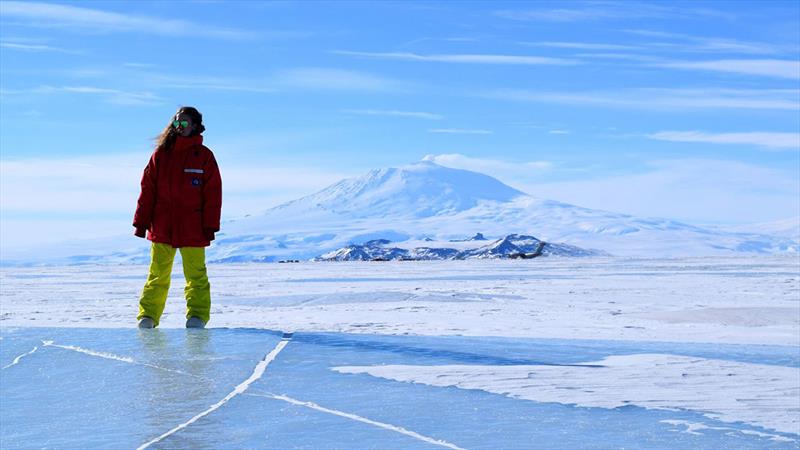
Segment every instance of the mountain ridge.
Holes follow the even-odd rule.
[[[396,168],[373,169],[361,176],[341,180],[317,192],[274,207],[264,212],[287,210],[295,208],[312,206],[333,212],[354,214],[358,217],[374,215],[409,216],[419,218],[466,210],[476,205],[479,200],[507,201],[515,197],[527,195],[487,175],[469,171],[444,167],[429,161],[420,162]]]
[[[747,232],[735,232],[693,225],[665,218],[643,218],[627,214],[598,210],[531,196],[485,174],[440,166],[428,160],[396,168],[373,169],[361,176],[341,180],[317,192],[271,208],[259,214],[225,220],[216,240],[207,251],[208,262],[267,262],[291,259],[311,259],[349,245],[359,245],[374,239],[387,239],[399,246],[411,248],[411,242],[429,241],[416,247],[458,248],[452,241],[466,241],[479,234],[493,241],[513,234],[534,236],[548,243],[602,251],[614,256],[659,257],[742,255],[799,253],[800,243],[790,238]],[[5,265],[36,260],[49,263],[126,262],[149,262],[149,247],[125,235],[116,242],[112,239],[97,240],[95,245],[86,240],[82,246],[48,246],[46,256],[28,250],[18,259],[5,254],[1,258]]]
[[[391,241],[384,239],[371,240],[361,245],[353,244],[322,255],[312,259],[316,261],[397,261],[488,259],[510,258],[515,259],[530,259],[542,256],[562,256],[575,257],[598,256],[610,256],[605,252],[593,250],[588,250],[564,244],[553,244],[542,241],[532,236],[512,234],[488,243],[481,243],[479,247],[470,248],[459,250],[448,246],[440,247],[423,246],[410,248],[390,247]],[[454,242],[467,242],[486,241],[485,239],[471,239]]]

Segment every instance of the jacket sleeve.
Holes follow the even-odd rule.
[[[222,181],[217,162],[212,152],[205,165],[204,172],[205,179],[203,185],[203,229],[213,232],[220,231],[220,221],[222,201]]]
[[[141,191],[137,203],[137,207],[134,215],[133,226],[138,229],[151,227],[156,197],[156,154],[154,152],[144,170],[141,181]]]

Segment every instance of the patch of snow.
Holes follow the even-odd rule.
[[[602,360],[585,363],[602,367],[588,367],[584,365],[529,365],[507,366],[457,365],[428,366],[400,365],[333,367],[339,373],[362,374],[403,382],[419,383],[434,386],[481,390],[520,399],[608,409],[629,406],[636,406],[649,409],[691,410],[724,422],[742,422],[786,433],[800,434],[800,369],[787,367],[661,354],[612,355]]]
[[[212,287],[211,327],[244,327],[383,334],[450,335],[754,344],[799,345],[800,327],[795,320],[800,313],[800,267],[793,257],[746,258],[623,259],[615,258],[555,258],[524,260],[475,260],[457,261],[302,263],[296,264],[209,264],[208,271]],[[147,276],[147,266],[107,266],[0,268],[0,296],[3,300],[0,327],[85,327],[102,328],[135,327],[139,296]],[[175,262],[172,286],[160,327],[183,328],[186,320],[181,263]]]

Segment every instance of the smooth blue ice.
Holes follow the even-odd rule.
[[[740,449],[797,448],[798,435],[786,435],[743,424],[720,423],[693,411],[659,411],[633,407],[608,409],[533,402],[480,391],[397,382],[362,374],[345,374],[332,371],[331,366],[401,364],[426,365],[457,364],[515,365],[520,364],[570,364],[599,360],[608,355],[658,352],[798,367],[800,360],[795,347],[718,345],[493,338],[351,335],[330,333],[297,333],[245,392],[148,448],[204,449],[233,448],[349,448],[444,448],[414,436],[272,397],[278,395],[411,431],[421,436],[469,449],[560,448],[647,448]],[[137,448],[216,405],[253,374],[255,366],[283,339],[279,331],[242,329],[179,330],[21,328],[0,330],[0,445],[3,449],[34,448]],[[702,429],[695,434],[679,432],[662,420],[685,420],[727,430]],[[791,438],[795,442],[780,442],[731,430],[759,431]]]

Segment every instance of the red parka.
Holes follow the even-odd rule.
[[[154,152],[144,170],[141,182],[141,190],[133,223],[137,230],[136,234],[144,237],[144,230],[148,230],[148,239],[155,242],[168,244],[176,248],[183,247],[204,247],[209,246],[215,232],[219,231],[222,199],[221,178],[217,163],[211,150],[202,145],[203,139],[201,134],[187,137],[178,136],[173,148]]]

